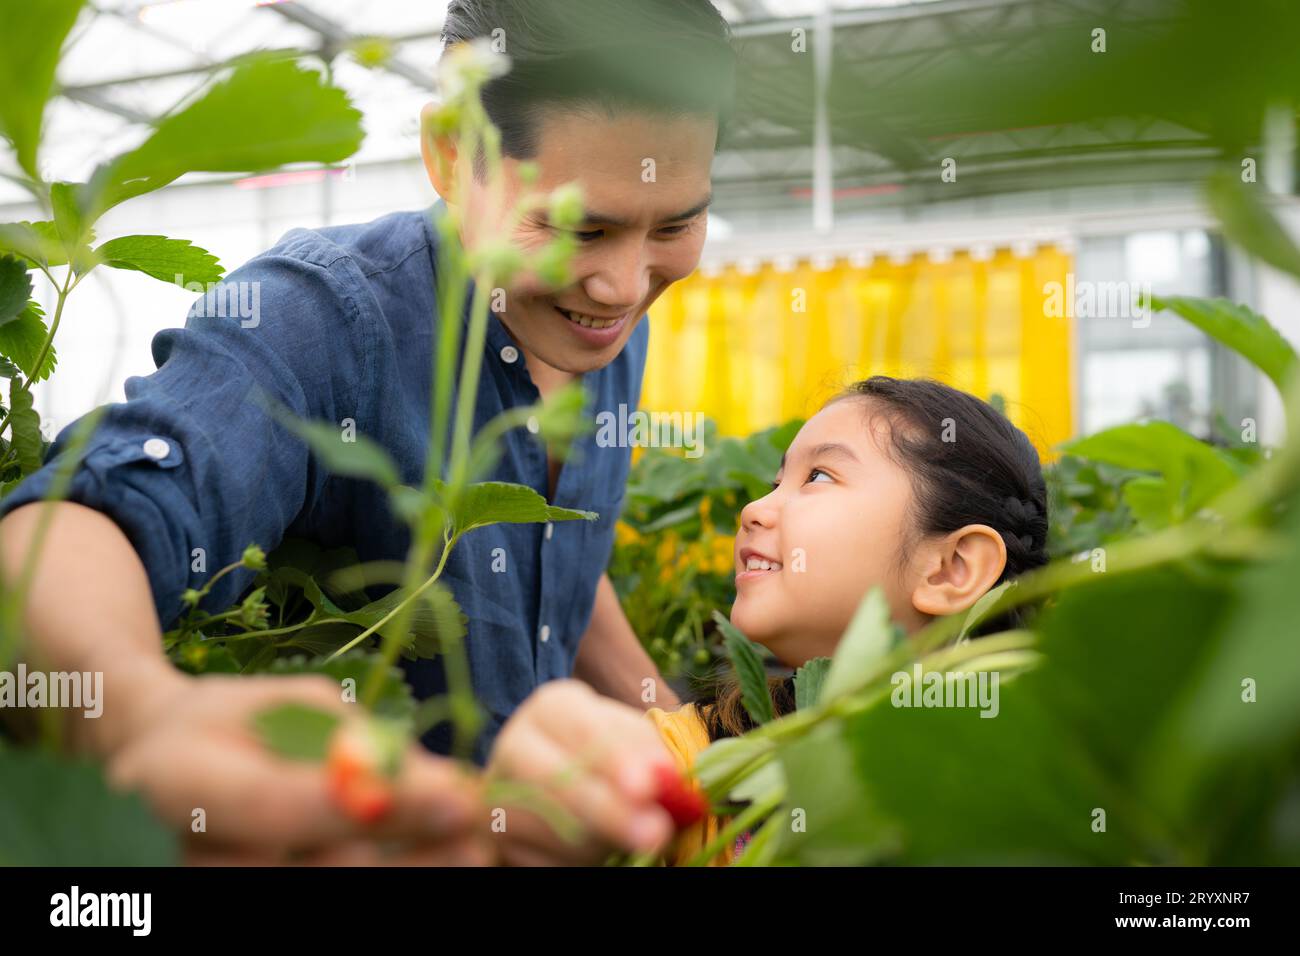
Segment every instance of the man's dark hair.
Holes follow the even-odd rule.
[[[728,24],[708,0],[451,0],[442,33],[444,48],[474,39],[500,39],[511,62],[510,72],[484,85],[481,98],[489,118],[501,133],[502,154],[519,160],[536,156],[540,108],[550,105],[603,109],[609,115],[629,109],[671,115],[698,113],[717,116],[720,131],[730,110],[735,68]]]

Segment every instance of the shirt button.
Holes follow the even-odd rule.
[[[552,536],[554,526],[552,522],[547,522],[545,526],[545,539],[550,540]]]
[[[540,640],[544,643],[548,641],[550,636],[550,629],[549,625],[542,625],[540,632]]]
[[[151,458],[157,460],[165,459],[169,455],[171,450],[168,442],[159,438],[150,438],[144,442],[143,447],[144,453]]]
[[[519,357],[517,349],[513,346],[507,345],[501,349],[500,355],[503,361],[509,364],[513,364]]]

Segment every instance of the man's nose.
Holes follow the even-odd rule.
[[[594,269],[583,282],[584,293],[594,302],[598,303],[612,311],[628,311],[644,300],[649,290],[650,281],[649,270],[644,262],[641,243],[632,241],[611,242],[600,251],[598,260],[593,263]]]

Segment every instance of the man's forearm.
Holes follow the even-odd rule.
[[[590,624],[581,642],[575,664],[574,675],[602,694],[640,708],[659,707],[672,710],[680,704],[676,694],[662,677],[654,663],[641,644],[622,610],[615,590],[607,575],[602,575],[597,588]]]
[[[129,722],[126,714],[159,686],[184,680],[162,654],[161,636],[146,572],[128,538],[109,518],[96,511],[70,502],[55,503],[25,598],[20,656],[32,666],[54,671],[102,673],[103,716],[92,719],[70,712],[71,744],[103,752],[111,749]],[[0,557],[6,589],[17,587],[40,522],[43,502],[20,507],[0,521]]]

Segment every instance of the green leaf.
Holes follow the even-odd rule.
[[[831,665],[831,658],[819,657],[810,660],[797,670],[794,676],[794,686],[796,701],[796,709],[800,711],[811,709],[818,704],[826,677]]]
[[[18,317],[25,309],[33,291],[33,284],[22,259],[9,255],[0,256],[0,326]]]
[[[1239,177],[1226,173],[1216,173],[1206,183],[1207,199],[1211,209],[1221,222],[1224,234],[1253,256],[1293,276],[1300,277],[1300,251],[1258,194],[1265,187],[1241,182]]]
[[[853,752],[857,778],[869,789],[870,803],[899,829],[905,863],[1089,863],[1110,865],[1213,862],[1198,855],[1213,824],[1211,815],[1182,815],[1155,800],[1162,791],[1195,792],[1197,781],[1185,775],[1170,779],[1155,770],[1169,741],[1160,731],[1170,710],[1184,699],[1190,677],[1230,606],[1222,588],[1199,586],[1174,569],[1159,569],[1138,574],[1100,575],[1063,593],[1042,620],[1044,665],[999,685],[997,716],[986,719],[976,707],[905,707],[883,694],[874,705],[845,720],[845,739]],[[1097,809],[1105,811],[1105,832],[1094,830]],[[869,832],[858,839],[871,845],[879,834]]]
[[[373,481],[388,489],[400,485],[400,477],[393,459],[382,446],[363,435],[345,432],[343,427],[321,422],[300,421],[287,411],[278,410],[273,412],[280,423],[303,439],[328,470],[337,475]]]
[[[79,253],[85,248],[86,225],[79,203],[78,191],[80,184],[65,182],[55,182],[50,185],[50,197],[54,215],[53,221],[56,234],[66,255],[70,255],[73,260],[80,259]]]
[[[267,669],[267,673],[278,675],[298,675],[309,674],[326,676],[339,684],[342,692],[344,681],[351,681],[350,687],[356,694],[356,699],[360,700],[360,692],[371,672],[372,666],[381,659],[378,653],[356,649],[331,660],[312,659],[301,655],[276,659]],[[390,665],[382,671],[380,689],[373,709],[375,713],[397,719],[411,719],[415,713],[416,702],[400,668]]]
[[[738,678],[742,692],[742,702],[751,719],[758,725],[774,720],[773,707],[764,665],[755,645],[746,638],[725,616],[715,610],[712,615],[724,637],[724,644]]]
[[[67,254],[53,221],[22,222],[0,224],[0,251],[11,252],[30,262],[33,267],[37,265],[52,267],[67,264]],[[87,228],[84,234],[85,242],[93,241],[94,231]]]
[[[322,76],[289,60],[257,56],[236,65],[230,75],[178,112],[161,120],[149,140],[99,170],[91,182],[98,199],[95,211],[100,212],[124,200],[163,187],[187,172],[244,172],[264,170],[296,162],[335,163],[347,158],[357,150],[362,140],[361,115],[342,90],[326,84]]]
[[[22,475],[29,475],[41,467],[43,454],[43,443],[40,431],[40,418],[33,406],[33,398],[30,389],[24,390],[20,388],[19,379],[10,379],[10,409],[11,447],[15,454]]]
[[[336,714],[300,703],[287,703],[259,711],[254,717],[254,726],[264,745],[278,755],[292,760],[320,762],[327,756],[330,738],[342,719]]]
[[[412,605],[409,612],[406,633],[397,635],[402,644],[404,656],[408,659],[433,659],[448,646],[461,640],[465,636],[467,619],[455,601],[450,590],[440,582],[434,582]],[[344,614],[348,621],[363,628],[372,626],[389,614],[405,598],[407,591],[398,589],[360,609]],[[394,634],[395,619],[378,628],[382,636]]]
[[[168,866],[180,863],[176,837],[148,811],[145,801],[135,794],[122,794],[108,788],[101,766],[85,760],[73,761],[42,750],[17,750],[0,746],[0,838],[0,866],[46,867],[141,866]]]
[[[862,600],[849,626],[836,649],[829,672],[824,680],[821,693],[822,699],[828,701],[854,690],[861,686],[875,665],[889,650],[892,638],[889,611],[883,590],[875,585]]]
[[[467,486],[455,501],[452,510],[453,532],[459,536],[476,528],[498,523],[529,523],[574,520],[595,521],[599,516],[593,512],[570,509],[549,505],[544,497],[530,487],[505,482],[482,482]],[[436,488],[439,495],[446,501],[448,485],[438,481]]]
[[[45,105],[51,94],[62,47],[83,5],[83,0],[31,0],[0,5],[0,109],[0,129],[12,142],[20,167],[33,179],[40,179],[36,161]]]
[[[1014,580],[1009,580],[985,593],[968,611],[957,640],[964,640],[973,631],[988,617],[996,604],[1002,597],[1017,586],[1018,582]]]
[[[1266,318],[1241,305],[1222,299],[1205,299],[1182,297],[1152,297],[1152,307],[1158,310],[1170,310],[1227,347],[1237,352],[1267,375],[1284,395],[1297,365],[1297,354],[1291,345]]]
[[[881,812],[867,786],[856,775],[853,754],[838,723],[820,727],[807,736],[781,747],[777,755],[788,785],[785,805],[776,812],[782,831],[780,860],[808,866],[856,866],[871,862],[900,849],[900,827]],[[804,826],[792,827],[796,813]]]
[[[107,266],[118,269],[139,271],[159,280],[180,285],[195,283],[204,286],[222,281],[224,273],[217,257],[185,240],[153,235],[134,235],[112,239],[93,251]]]
[[[30,301],[20,317],[0,326],[0,353],[18,366],[27,377],[40,381],[50,377],[58,360],[53,346],[48,350],[37,375],[34,368],[37,357],[48,334],[48,329],[42,318],[44,313],[38,303]]]
[[[1216,495],[1239,480],[1239,465],[1228,455],[1166,422],[1152,421],[1121,425],[1063,445],[1064,449],[1072,454],[1134,470],[1157,472],[1165,481],[1163,510],[1158,507],[1157,485],[1145,481],[1133,500],[1142,508],[1148,520],[1160,518],[1163,524],[1177,523],[1196,513]]]

